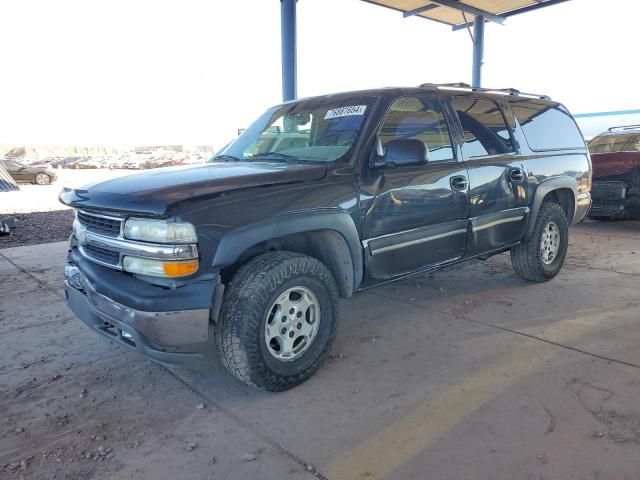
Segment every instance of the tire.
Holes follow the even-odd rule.
[[[225,293],[221,315],[214,328],[216,346],[223,364],[236,377],[245,383],[272,392],[288,390],[302,383],[312,376],[322,364],[336,335],[338,323],[339,295],[335,281],[328,269],[318,260],[298,253],[279,251],[266,253],[251,260],[240,268],[231,281]],[[276,355],[287,355],[287,348],[281,342],[288,342],[288,338],[273,338],[269,342],[267,336],[288,330],[284,337],[297,334],[302,325],[297,318],[304,309],[305,324],[302,331],[309,328],[313,330],[308,337],[291,337],[294,345],[298,344],[299,353],[291,353],[291,358],[276,358]],[[289,311],[294,313],[290,318],[279,307],[288,308],[289,297],[299,302],[295,292],[303,292],[306,298],[315,300],[317,307],[299,308],[296,303]]]
[[[51,178],[48,174],[44,173],[39,173],[35,175],[34,179],[34,183],[38,184],[39,185],[49,185],[51,182]]]
[[[511,248],[511,257],[512,265],[516,273],[524,279],[531,281],[540,282],[548,281],[556,276],[563,266],[566,256],[568,244],[568,224],[564,211],[561,206],[555,203],[546,202],[541,205],[531,237],[526,241]],[[559,240],[555,255],[551,259],[543,247],[543,235],[553,232],[552,224],[555,225]]]

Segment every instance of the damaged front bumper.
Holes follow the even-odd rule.
[[[121,272],[114,271],[89,262],[74,249],[70,252],[65,272],[65,288],[68,305],[75,315],[94,331],[151,359],[167,365],[187,364],[200,359],[209,346],[209,331],[211,304],[216,287],[217,281],[202,281],[171,290],[151,285]]]

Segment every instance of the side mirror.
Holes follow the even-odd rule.
[[[392,168],[404,166],[426,164],[428,161],[428,151],[425,145],[422,141],[415,139],[396,139],[390,141],[387,145],[385,154],[381,155],[382,148],[378,141],[376,146],[378,154],[373,164],[374,168],[383,168],[392,167]]]

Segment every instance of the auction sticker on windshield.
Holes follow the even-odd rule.
[[[364,115],[366,105],[358,105],[354,106],[349,106],[328,110],[324,118],[325,120],[335,118],[347,116],[360,115]]]

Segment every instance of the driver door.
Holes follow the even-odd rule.
[[[378,147],[384,159],[388,143],[399,140],[421,141],[426,148],[426,159],[417,158],[414,162],[405,162],[395,167],[387,165],[376,168],[369,167],[362,179],[360,201],[363,218],[363,242],[367,264],[367,279],[372,283],[456,260],[465,256],[468,232],[469,193],[467,171],[463,162],[459,161],[452,139],[449,122],[439,99],[434,96],[408,96],[396,99],[392,104],[380,129]]]

